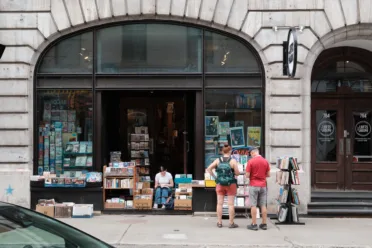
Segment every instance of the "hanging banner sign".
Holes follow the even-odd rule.
[[[288,36],[287,41],[283,42],[283,75],[293,78],[295,77],[297,65],[297,55],[298,47],[297,32],[295,28],[291,28],[288,33]]]

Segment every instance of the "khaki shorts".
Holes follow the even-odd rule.
[[[267,192],[266,187],[258,187],[250,186],[249,191],[249,197],[250,205],[251,207],[255,207],[260,206],[258,207],[266,206],[267,200]]]

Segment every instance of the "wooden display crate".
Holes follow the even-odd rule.
[[[133,207],[136,209],[152,209],[152,201],[153,203],[152,199],[134,199],[133,202]]]
[[[126,207],[125,204],[126,203],[111,203],[105,202],[105,206],[104,204],[105,209],[124,209]]]
[[[179,199],[175,199],[174,204],[174,209],[177,210],[191,210],[192,208],[192,200],[190,199],[183,200]]]

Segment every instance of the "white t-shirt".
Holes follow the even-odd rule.
[[[160,172],[156,174],[155,179],[155,183],[156,181],[159,185],[159,186],[163,184],[170,184],[171,179],[172,181],[172,176],[168,171],[163,177]]]

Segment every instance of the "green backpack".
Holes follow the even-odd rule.
[[[219,158],[220,162],[216,169],[217,176],[216,183],[223,186],[228,186],[232,184],[236,183],[236,178],[235,180],[234,174],[230,165],[231,158],[227,159],[229,160],[225,162],[221,159],[223,158]]]

